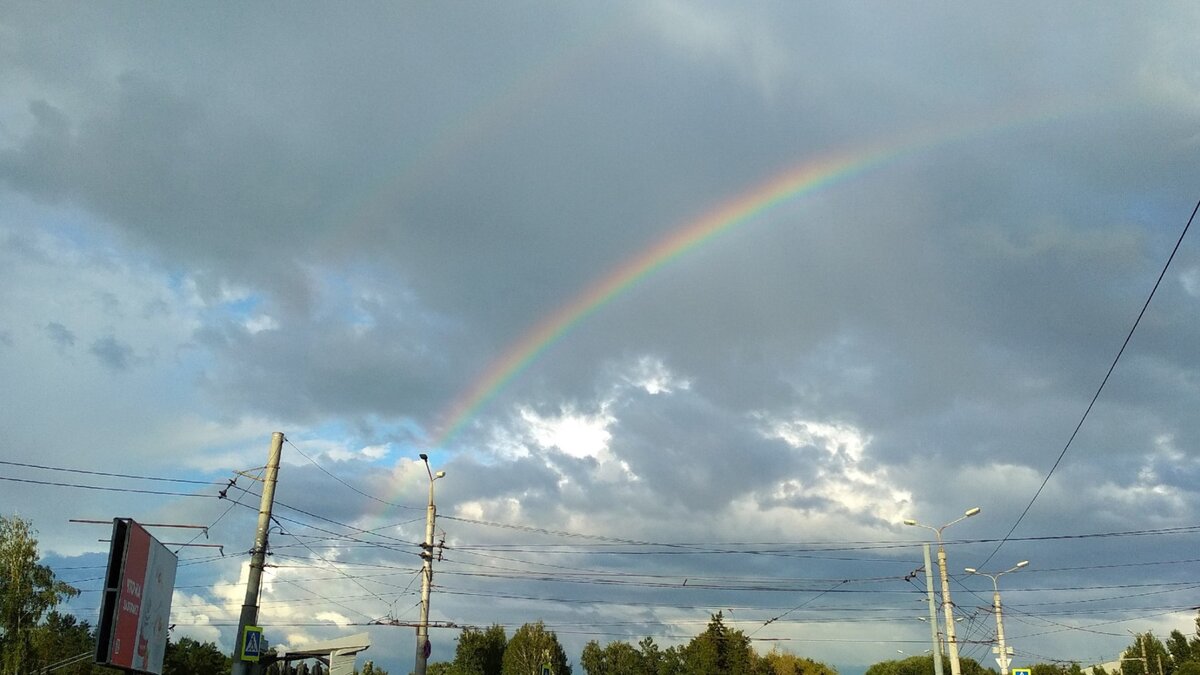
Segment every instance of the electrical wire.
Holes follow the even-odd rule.
[[[61,467],[0,460],[0,464],[5,465],[44,470],[90,475],[152,481],[181,483],[205,485],[221,484],[221,481],[206,481],[187,479],[150,476],[105,472]]]
[[[398,508],[416,510],[424,510],[425,507],[417,507],[395,503],[380,498],[365,492],[347,482],[329,471],[322,466],[314,459],[306,454],[288,438],[285,437],[285,441],[294,448],[297,452],[329,477],[356,493],[367,498],[380,503]]]
[[[0,476],[0,480],[46,486],[62,487],[103,491],[169,496],[215,498],[215,495],[177,492],[100,486],[28,479]]]
[[[1198,201],[1183,229],[1149,294],[1100,384],[1060,453],[1036,491],[1008,532],[1000,541],[996,547],[978,567],[984,567],[995,555],[1016,530],[1040,495],[1070,448],[1100,396],[1137,329],[1183,241],[1200,207],[1200,201]]]

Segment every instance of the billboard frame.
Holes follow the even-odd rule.
[[[110,550],[98,622],[95,663],[131,672],[160,675],[164,658],[177,562],[177,557],[143,527],[130,518],[114,518]]]

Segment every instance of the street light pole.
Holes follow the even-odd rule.
[[[434,482],[446,475],[444,470],[433,473],[429,466],[427,454],[422,453],[418,456],[424,462],[429,478],[429,490],[425,539],[422,545],[421,555],[423,562],[420,620],[416,630],[416,642],[414,675],[426,675],[428,659],[431,648],[428,636],[429,624],[429,606],[433,572],[432,567],[432,555],[436,513],[434,497]]]
[[[959,652],[955,633],[952,603],[950,599],[950,595],[946,562],[946,555],[942,535],[943,530],[967,518],[974,516],[981,512],[980,507],[973,507],[965,512],[963,516],[940,527],[935,527],[922,524],[912,519],[907,519],[903,521],[905,525],[921,527],[933,531],[936,535],[938,543],[938,562],[940,573],[942,590],[943,612],[946,625],[946,635],[952,675],[961,675],[961,668],[959,658]]]
[[[1008,675],[1010,663],[1003,630],[1001,598],[998,588],[998,578],[1005,574],[1016,571],[1028,565],[1030,561],[1026,560],[1018,563],[1013,567],[993,575],[986,573],[980,572],[974,568],[964,568],[968,574],[984,576],[988,577],[992,580],[994,589],[993,602],[997,628],[998,654],[998,664],[1000,668],[1000,675]]]

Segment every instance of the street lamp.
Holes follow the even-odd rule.
[[[938,543],[938,563],[940,571],[942,590],[943,612],[946,625],[946,634],[952,675],[961,675],[958,647],[955,634],[953,614],[946,564],[946,555],[942,538],[943,530],[965,519],[976,515],[982,511],[979,507],[973,507],[957,519],[938,527],[931,526],[922,524],[913,519],[907,519],[902,522],[906,525],[921,527],[933,531],[936,535]]]
[[[1009,675],[1009,658],[1004,635],[1002,621],[1001,600],[998,588],[998,578],[1003,575],[1023,568],[1029,564],[1028,559],[1019,562],[1011,568],[995,574],[988,574],[969,567],[964,569],[968,574],[986,576],[992,580],[994,589],[993,603],[996,617],[998,648],[997,647],[998,656],[997,660],[1000,667],[1000,675]]]
[[[429,477],[429,491],[425,540],[422,546],[423,569],[420,620],[416,630],[416,655],[414,675],[426,675],[428,658],[432,649],[428,638],[430,593],[432,582],[432,553],[436,514],[436,508],[434,500],[434,482],[446,475],[445,471],[432,472],[429,466],[428,455],[422,452],[419,456],[424,463]]]

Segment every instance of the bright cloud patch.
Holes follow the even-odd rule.
[[[554,448],[574,458],[599,458],[607,454],[608,444],[611,436],[607,429],[613,420],[603,412],[595,415],[590,415],[569,411],[557,416],[543,416],[527,408],[520,411],[521,418],[528,426],[529,433],[542,448]]]
[[[793,478],[780,481],[776,488],[776,497],[781,500],[789,500],[802,495],[820,497],[851,512],[868,513],[885,520],[894,519],[898,509],[912,499],[911,493],[894,485],[886,469],[870,469],[863,462],[871,437],[848,424],[795,420],[791,421],[777,421],[768,425],[764,432],[766,436],[780,439],[796,450],[815,449],[826,454],[826,460],[817,460],[818,469],[814,478],[803,479]]]
[[[627,385],[643,390],[647,393],[654,395],[671,393],[676,390],[690,390],[691,382],[687,379],[676,376],[660,359],[648,356],[643,356],[634,364],[622,378]]]

